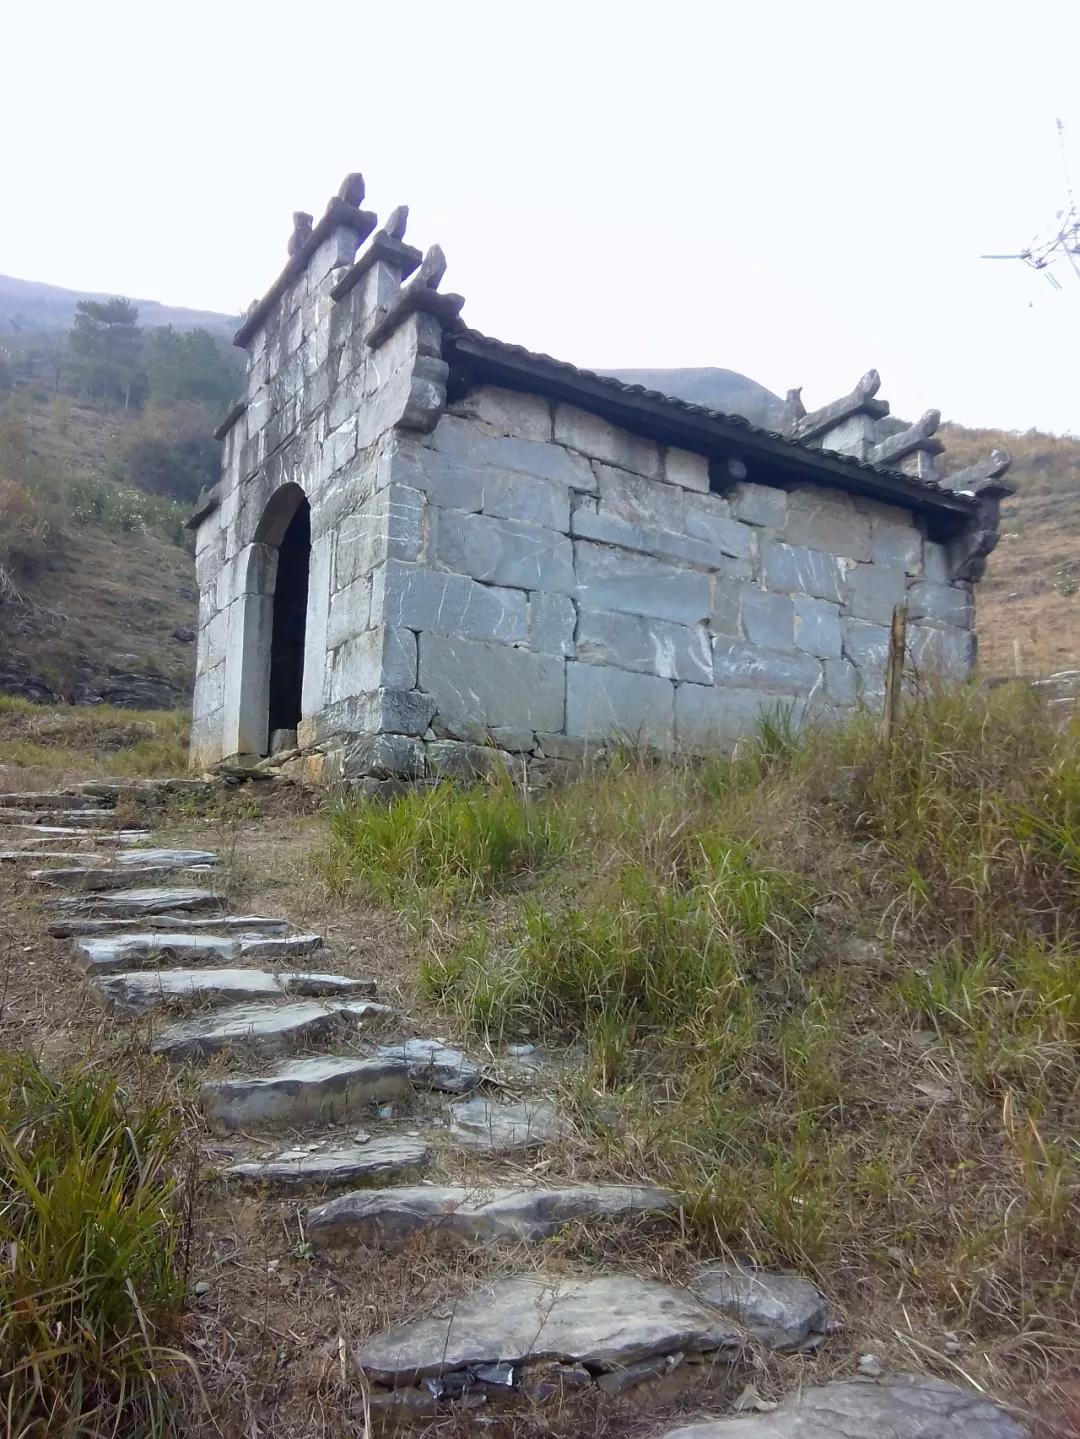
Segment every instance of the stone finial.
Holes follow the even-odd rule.
[[[941,421],[940,410],[932,409],[925,412],[918,421],[873,446],[868,457],[871,463],[883,467],[898,465],[906,471],[925,481],[934,481],[934,457],[944,451],[943,443],[932,438]]]
[[[446,272],[447,264],[444,253],[439,245],[435,244],[428,249],[416,274],[410,283],[410,288],[423,288],[433,291],[437,290]]]
[[[311,237],[313,225],[313,216],[305,212],[293,212],[293,229],[288,242],[288,253],[290,257],[296,255]]]
[[[988,458],[963,469],[942,476],[939,482],[942,488],[955,492],[967,491],[976,495],[983,493],[992,488],[997,489],[1002,497],[1014,493],[1014,487],[1002,479],[1012,465],[1012,456],[1008,451],[994,448]]]
[[[380,228],[381,232],[390,238],[399,241],[403,241],[406,230],[409,212],[409,207],[405,205],[400,205],[393,210],[385,222]]]
[[[815,442],[823,448],[853,455],[860,460],[866,460],[873,441],[873,423],[889,413],[889,403],[875,398],[881,382],[878,372],[872,368],[861,377],[852,391],[840,399],[795,419],[789,432],[789,437],[803,443]]]
[[[357,209],[361,204],[366,194],[364,176],[359,172],[351,172],[344,177],[336,198],[345,203]]]
[[[800,420],[806,416],[806,409],[802,399],[802,386],[787,390],[783,408],[781,422],[782,433],[786,435],[792,433]]]

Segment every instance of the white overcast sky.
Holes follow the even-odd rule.
[[[488,333],[592,367],[717,365],[742,371],[780,392],[800,382],[811,408],[849,390],[861,371],[876,365],[895,413],[913,417],[930,405],[965,423],[1080,431],[1080,279],[1063,273],[1060,293],[1019,263],[980,261],[982,251],[1018,251],[1067,203],[1055,119],[1064,119],[1074,182],[1080,187],[1080,4],[1075,0],[740,1],[630,0],[298,3],[9,0],[2,23],[4,140],[0,152],[0,273],[234,313],[267,288],[283,263],[292,210],[320,211],[348,169],[364,171],[372,210],[411,205],[409,238],[422,247],[439,240],[450,262],[445,285],[466,295],[466,321]]]

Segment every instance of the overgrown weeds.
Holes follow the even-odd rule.
[[[905,1290],[908,1305],[938,1324],[1002,1346],[1012,1363],[1036,1368],[1050,1350],[1080,1359],[1080,1335],[1070,1315],[1077,1299],[1080,1161],[1074,1136],[1080,1107],[1080,927],[1077,908],[1080,796],[1075,739],[1020,688],[931,694],[911,703],[891,744],[883,748],[875,718],[858,714],[840,728],[796,732],[777,714],[733,757],[674,764],[623,751],[605,768],[540,797],[502,792],[498,811],[516,835],[555,834],[554,848],[518,846],[514,865],[482,865],[484,879],[450,891],[457,908],[428,927],[420,984],[459,1027],[497,1046],[509,1038],[580,1047],[586,1059],[565,1089],[599,1176],[665,1182],[684,1195],[695,1250],[734,1250],[762,1261],[829,1269],[839,1264]],[[412,801],[428,836],[445,834],[459,806],[487,808],[492,796],[439,789]],[[397,874],[415,885],[443,884],[447,846],[401,839]],[[402,820],[385,812],[364,831],[395,832]],[[368,842],[365,862],[377,871],[385,848]]]
[[[177,1126],[162,1109],[132,1111],[113,1083],[85,1071],[52,1078],[28,1055],[10,1052],[0,1055],[0,1383],[0,1408],[6,1435],[54,1439],[115,1433],[154,1435],[171,1433],[167,1381],[183,1362],[171,1346],[177,1338],[184,1268],[178,1245],[177,1183],[174,1168]]]

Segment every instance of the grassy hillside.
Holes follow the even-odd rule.
[[[194,660],[193,628],[197,609],[192,555],[182,525],[185,507],[163,496],[150,495],[123,481],[123,457],[128,427],[121,418],[81,407],[59,396],[40,404],[9,400],[0,414],[0,693],[90,702],[105,700],[151,708],[187,703]]]
[[[1015,459],[1009,475],[1018,493],[1004,505],[999,546],[989,560],[987,573],[978,590],[978,622],[981,666],[988,674],[1014,674],[1018,645],[1020,673],[1041,674],[1080,666],[1080,437],[1052,436],[1035,431],[1007,432],[948,425],[942,429],[950,467],[960,467],[988,454],[993,447],[1008,449]]]
[[[57,286],[0,275],[0,343],[7,337],[27,332],[66,330],[71,324],[78,301],[86,299],[108,299],[104,293],[72,290]],[[239,319],[213,312],[161,304],[155,301],[136,300],[144,325],[171,325],[179,329],[201,327],[230,337]]]

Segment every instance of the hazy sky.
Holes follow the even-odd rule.
[[[930,405],[965,423],[1080,431],[1080,278],[1062,272],[1062,292],[1018,263],[980,261],[982,251],[1015,251],[1052,223],[1067,194],[1054,120],[1063,117],[1075,184],[1080,188],[1080,4],[1073,0],[816,3],[548,0],[543,3],[296,3],[184,0],[184,4],[9,0],[4,15],[4,139],[0,157],[0,273],[232,312],[263,292],[282,266],[294,208],[319,213],[347,170],[362,169],[377,213],[408,202],[411,241],[443,244],[450,264],[445,285],[466,295],[465,320],[484,331],[591,367],[720,365],[747,373],[780,392],[801,382],[810,407],[846,392],[865,369],[876,365],[894,412],[913,417]]]

